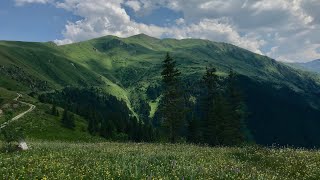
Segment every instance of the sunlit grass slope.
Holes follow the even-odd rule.
[[[79,85],[83,86],[90,85],[97,85],[101,84],[99,76],[83,67],[71,61],[58,50],[57,50],[55,45],[48,43],[10,42],[0,41],[0,67],[1,65],[0,74],[1,72],[0,80],[1,86],[12,89],[25,90],[31,89],[30,82],[38,82],[44,84],[50,88],[56,88],[73,85],[74,86]]]
[[[0,153],[0,179],[112,179],[250,179],[254,180],[261,179],[281,179],[285,180],[300,179],[320,179],[320,153],[317,151],[295,150],[291,149],[270,149],[254,147],[234,148],[218,148],[200,147],[189,145],[144,144],[122,143],[100,143],[96,144],[86,143],[42,142],[37,141],[29,143],[31,149],[26,152],[17,152],[10,154]]]

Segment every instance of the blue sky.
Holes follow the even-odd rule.
[[[320,0],[193,0],[73,0],[0,0],[0,40],[36,41],[53,41],[59,44],[72,43],[106,35],[113,35],[125,37],[141,33],[160,38],[170,37],[179,39],[186,38],[195,38],[208,39],[214,41],[231,43],[260,54],[266,55],[281,61],[307,61],[320,58],[320,10]]]
[[[73,21],[77,19],[73,14],[62,9],[58,9],[52,5],[34,4],[30,4],[23,6],[16,6],[14,1],[10,0],[2,0],[0,3],[0,22],[1,26],[0,31],[0,40],[9,40],[32,41],[51,41],[51,40],[63,38],[61,32],[68,20],[69,21]]]

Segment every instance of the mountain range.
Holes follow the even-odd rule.
[[[292,66],[305,70],[312,72],[319,73],[320,71],[320,59],[316,59],[318,60],[315,60],[303,63],[291,63]]]
[[[12,92],[23,92],[30,95],[35,94],[41,94],[55,90],[60,90],[65,87],[100,87],[108,94],[112,95],[124,101],[133,114],[139,117],[146,116],[153,119],[158,111],[158,103],[161,97],[160,87],[161,77],[161,63],[168,51],[177,62],[177,66],[181,71],[183,81],[191,94],[196,94],[199,81],[207,66],[217,67],[219,77],[224,78],[232,68],[238,75],[238,85],[243,94],[248,110],[246,123],[254,141],[259,144],[268,145],[274,144],[307,147],[320,146],[320,102],[318,98],[320,94],[320,80],[316,74],[309,73],[277,61],[268,57],[259,55],[249,51],[230,44],[197,39],[159,39],[142,34],[122,39],[112,35],[72,44],[60,46],[52,43],[0,41],[0,87]],[[305,66],[316,68],[316,65],[309,64]],[[319,61],[314,62],[319,65]]]

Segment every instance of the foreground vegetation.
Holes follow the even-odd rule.
[[[29,144],[31,150],[24,152],[17,152],[9,154],[0,152],[0,179],[98,179],[184,179],[275,179],[320,179],[320,152],[316,151],[297,150],[289,149],[271,149],[255,147],[231,148],[213,148],[188,145],[119,143],[73,143],[51,142],[41,142],[37,141]]]

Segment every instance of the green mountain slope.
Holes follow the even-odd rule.
[[[205,40],[191,39],[180,40],[172,39],[158,39],[141,34],[127,38],[120,38],[112,36],[108,36],[68,45],[59,46],[49,43],[0,42],[0,86],[12,90],[43,92],[68,86],[98,86],[104,88],[106,92],[126,101],[129,108],[141,118],[152,117],[157,114],[157,106],[160,96],[159,84],[160,80],[161,62],[166,52],[170,52],[177,61],[178,67],[181,71],[189,93],[196,95],[200,77],[205,70],[205,66],[213,66],[217,68],[220,76],[225,77],[231,68],[239,74],[239,84],[245,97],[249,113],[247,122],[256,142],[263,144],[270,144],[275,143],[302,146],[320,145],[320,133],[316,130],[320,127],[320,123],[317,119],[320,115],[320,102],[317,97],[319,93],[319,79],[315,76],[295,69],[264,56],[258,55],[230,44],[213,42]]]
[[[159,78],[160,64],[166,52],[171,52],[176,59],[184,75],[198,75],[204,71],[204,67],[211,65],[215,66],[220,70],[222,75],[231,68],[240,74],[253,78],[288,86],[297,91],[304,91],[306,87],[311,88],[317,86],[313,81],[315,78],[307,74],[288,67],[267,57],[258,55],[232,45],[223,43],[217,43],[205,40],[187,39],[183,40],[167,39],[162,40],[153,38],[142,34],[142,35],[133,36],[125,39],[109,36],[88,41],[59,47],[73,60],[104,76],[114,79],[120,84],[125,87],[136,86],[136,82]]]
[[[8,84],[19,87],[13,89],[19,89],[24,87],[28,89],[36,89],[43,90],[71,85],[79,85],[83,86],[92,85],[98,85],[102,83],[98,75],[89,71],[85,68],[77,64],[75,64],[64,56],[53,44],[47,43],[36,43],[14,42],[0,42],[0,52],[1,80],[5,82],[8,81]],[[19,82],[17,86],[13,81]]]

